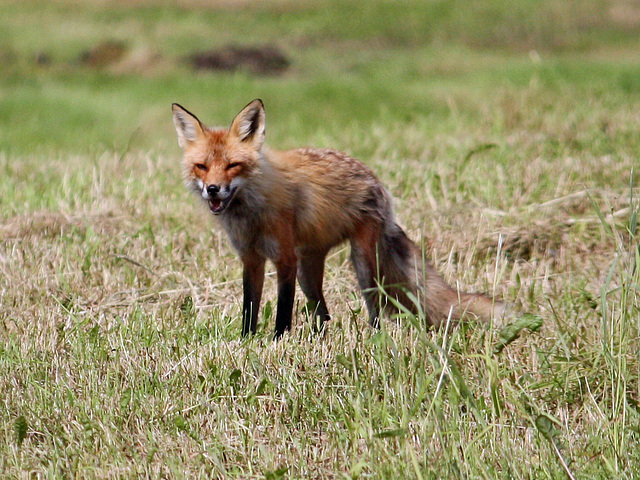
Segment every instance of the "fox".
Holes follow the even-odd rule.
[[[330,317],[323,293],[325,259],[332,248],[349,240],[351,249],[350,258],[368,313],[370,326],[379,327],[381,316],[402,306],[406,310],[424,316],[428,324],[437,327],[446,319],[459,320],[467,314],[485,319],[503,314],[504,303],[484,294],[460,292],[450,286],[429,262],[424,260],[421,250],[406,234],[396,221],[392,205],[392,196],[369,167],[343,152],[322,148],[302,148],[285,151],[270,150],[265,144],[265,108],[261,99],[254,99],[236,115],[229,128],[205,127],[196,116],[177,103],[172,104],[173,119],[183,156],[182,167],[185,186],[203,201],[227,235],[243,266],[242,337],[256,333],[267,259],[274,264],[277,275],[277,302],[274,339],[278,339],[291,329],[295,295],[296,279],[310,306],[315,305],[313,314],[316,328],[321,330]]]

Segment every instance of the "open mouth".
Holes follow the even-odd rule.
[[[228,206],[235,195],[236,189],[233,189],[228,196],[224,199],[219,199],[217,198],[208,200],[209,209],[214,215],[218,215],[222,213]]]

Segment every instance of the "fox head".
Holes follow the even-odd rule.
[[[240,193],[247,178],[257,171],[265,138],[265,115],[264,106],[261,100],[257,99],[247,105],[234,119],[229,129],[210,129],[204,126],[197,117],[178,104],[172,104],[173,119],[178,136],[178,142],[183,151],[183,172],[186,185],[208,203],[210,211],[215,215],[221,215]]]

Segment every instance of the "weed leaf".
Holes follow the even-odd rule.
[[[241,370],[238,369],[234,369],[229,376],[229,381],[232,387],[237,387],[242,374]]]
[[[346,369],[351,371],[352,365],[352,361],[345,356],[345,355],[340,354],[336,356],[336,361]]]
[[[559,421],[548,415],[544,414],[539,414],[535,420],[535,424],[537,429],[545,439],[557,445],[557,440],[560,432],[556,427],[556,425],[559,425]]]
[[[474,148],[469,150],[467,154],[465,155],[462,166],[466,166],[467,162],[475,155],[482,152],[498,147],[498,145],[494,143],[483,143]]]
[[[401,437],[406,435],[407,433],[407,429],[405,428],[402,428],[398,429],[392,429],[384,430],[374,434],[373,437],[383,439],[381,438]]]
[[[187,295],[182,302],[179,307],[182,317],[186,320],[194,318],[195,314],[195,303],[193,299],[190,295]]]
[[[501,353],[503,349],[518,338],[521,332],[525,328],[532,332],[538,331],[544,322],[540,316],[531,314],[525,314],[514,322],[507,325],[500,330],[499,335],[499,339],[494,349],[495,354]]]
[[[265,472],[265,479],[268,480],[278,480],[284,478],[285,474],[289,471],[289,467],[282,467],[273,471],[269,471]]]
[[[27,421],[25,417],[21,415],[21,416],[17,417],[14,423],[14,429],[16,437],[16,441],[19,447],[21,447],[23,442],[27,436],[28,426]]]

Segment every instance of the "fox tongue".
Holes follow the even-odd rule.
[[[214,212],[220,209],[222,202],[221,200],[217,199],[210,199],[209,202],[209,206],[211,211]]]

